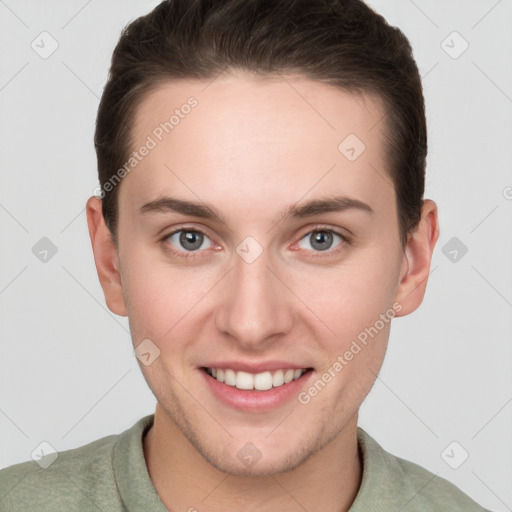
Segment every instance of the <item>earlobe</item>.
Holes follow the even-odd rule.
[[[417,227],[410,235],[404,250],[404,261],[402,265],[401,278],[397,291],[396,299],[402,306],[401,312],[395,316],[404,316],[416,310],[423,300],[429,276],[431,260],[434,248],[439,236],[439,229],[436,203],[430,200],[424,200],[421,213],[421,218]]]
[[[105,223],[102,212],[102,202],[100,198],[93,196],[88,199],[86,209],[88,228],[92,246],[96,268],[108,308],[114,313],[121,316],[127,316],[126,306],[124,300],[120,273],[119,270],[119,258],[109,230]]]

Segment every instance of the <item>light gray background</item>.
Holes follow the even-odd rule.
[[[97,184],[93,138],[95,116],[114,45],[124,24],[155,7],[157,0],[88,0],[48,1],[0,0],[0,159],[1,175],[0,198],[1,254],[0,277],[0,468],[29,459],[33,450],[44,440],[62,451],[123,430],[154,410],[155,400],[144,381],[133,354],[127,320],[108,312],[96,272],[86,224],[85,203]],[[429,130],[427,196],[438,203],[442,233],[433,257],[431,277],[423,305],[411,316],[394,320],[388,353],[381,374],[361,410],[360,423],[388,451],[415,462],[454,483],[488,509],[512,511],[512,348],[512,31],[512,0],[447,1],[421,0],[373,0],[369,3],[410,38],[424,82]],[[60,47],[45,60],[30,47],[42,31],[48,31]],[[44,264],[31,251],[43,236],[54,242],[59,252]],[[455,236],[469,249],[454,263],[441,250]],[[450,453],[452,466],[466,449],[470,457],[457,469],[452,469],[440,454],[453,440],[460,444]],[[464,44],[455,31],[470,45],[460,57],[454,58]]]

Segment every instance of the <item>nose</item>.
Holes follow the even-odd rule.
[[[254,261],[246,260],[237,253],[233,255],[233,263],[234,267],[227,276],[219,293],[222,297],[219,301],[220,305],[216,309],[216,327],[224,336],[229,335],[238,346],[246,351],[257,352],[262,352],[285,335],[290,332],[293,323],[292,294],[284,283],[282,278],[277,271],[273,268],[267,251],[263,251]]]

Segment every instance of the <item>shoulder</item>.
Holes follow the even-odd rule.
[[[419,465],[388,453],[367,433],[359,427],[358,432],[358,439],[363,455],[365,467],[363,471],[363,481],[354,505],[360,506],[363,502],[358,502],[359,494],[364,494],[366,499],[371,502],[383,497],[388,503],[378,510],[392,510],[396,507],[404,512],[435,512],[448,509],[452,512],[489,512],[473,500],[461,490],[449,481],[431,472]],[[354,512],[360,509],[355,507]]]
[[[467,512],[483,512],[486,510],[473,500],[466,494],[452,483],[445,479],[429,471],[415,463],[390,455],[396,461],[396,465],[400,468],[401,472],[412,488],[417,491],[421,501],[430,507],[428,510],[445,510]]]
[[[60,505],[68,507],[82,505],[91,498],[82,493],[87,489],[87,493],[94,499],[94,494],[108,494],[109,488],[115,486],[112,467],[112,449],[118,437],[114,435],[100,439],[78,448],[47,455],[38,461],[25,462],[11,466],[0,471],[0,509],[7,512],[36,510],[41,511],[57,510]],[[82,509],[94,508],[91,502],[88,507]]]
[[[46,455],[39,460],[20,463],[0,470],[0,510],[7,512],[27,511],[86,510],[98,509],[103,510],[123,510],[117,487],[113,463],[114,448],[120,437],[130,434],[144,420],[140,420],[135,425],[121,434],[108,436],[74,449]]]

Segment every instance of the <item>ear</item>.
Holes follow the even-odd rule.
[[[88,199],[86,206],[86,210],[89,233],[92,245],[97,272],[104,294],[107,306],[114,313],[121,316],[127,316],[127,313],[122,290],[121,277],[119,271],[119,258],[109,230],[105,223],[102,212],[102,200],[97,197],[93,196]]]
[[[401,273],[401,279],[397,290],[396,299],[403,307],[395,316],[404,316],[416,310],[422,302],[425,292],[429,275],[431,259],[434,248],[439,236],[437,206],[432,200],[424,200],[421,212],[421,218],[417,227],[409,236],[408,242],[404,248],[404,254]]]

